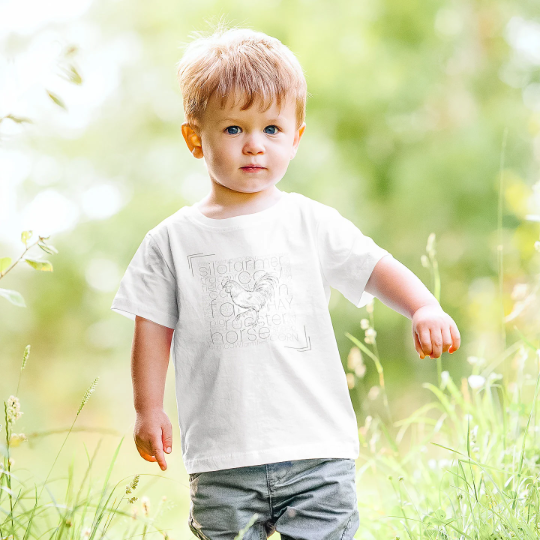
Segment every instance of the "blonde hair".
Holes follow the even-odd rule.
[[[247,28],[227,28],[223,23],[219,23],[213,33],[205,36],[200,32],[194,33],[197,39],[188,44],[182,59],[177,63],[177,74],[183,99],[183,103],[186,122],[196,130],[202,125],[202,118],[210,98],[216,91],[222,109],[230,95],[237,94],[246,96],[241,110],[249,109],[257,97],[261,98],[261,112],[268,110],[275,98],[279,108],[283,99],[292,94],[296,102],[296,112],[297,130],[305,120],[306,99],[308,94],[304,73],[298,60],[288,47],[282,44],[278,39]]]

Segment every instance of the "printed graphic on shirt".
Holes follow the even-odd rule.
[[[294,348],[301,352],[312,348],[303,321],[299,321],[295,313],[290,259],[288,254],[280,253],[263,256],[248,256],[219,260],[211,260],[212,254],[201,254],[187,256],[193,274],[199,284],[205,319],[208,326],[208,344],[210,348],[221,349],[261,345],[275,340],[286,346]]]

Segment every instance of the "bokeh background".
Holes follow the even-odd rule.
[[[71,462],[79,475],[101,439],[94,475],[104,474],[120,441],[125,436],[113,473],[115,481],[141,472],[141,495],[147,494],[155,508],[163,495],[167,497],[165,512],[158,522],[175,538],[192,538],[188,528],[189,486],[181,455],[171,363],[166,387],[165,409],[174,426],[173,449],[166,472],[140,458],[132,439],[134,420],[130,366],[133,322],[109,309],[122,275],[146,232],[183,206],[204,198],[210,186],[203,161],[192,158],[179,128],[184,118],[174,67],[193,31],[210,31],[217,20],[262,31],[281,39],[299,58],[308,82],[307,127],[298,152],[278,188],[300,193],[334,207],[419,276],[433,293],[435,275],[422,262],[428,237],[434,233],[443,308],[454,318],[461,332],[461,350],[442,357],[442,368],[458,378],[467,368],[467,358],[498,354],[513,338],[521,313],[516,312],[527,276],[538,274],[539,258],[533,246],[538,239],[540,215],[540,5],[534,1],[371,0],[367,2],[299,0],[172,1],[80,0],[5,0],[0,5],[0,257],[18,258],[22,254],[21,231],[49,237],[59,254],[48,255],[35,246],[27,256],[42,256],[54,265],[54,272],[39,272],[22,262],[0,281],[0,287],[21,292],[28,307],[17,307],[0,296],[0,397],[15,394],[25,345],[32,348],[18,394],[24,414],[16,428],[30,438],[12,453],[19,474],[45,479],[86,390],[97,376],[100,382],[79,418],[51,476],[61,483]],[[394,420],[404,418],[430,397],[420,383],[437,381],[436,361],[416,355],[410,321],[375,299],[376,340]],[[352,372],[347,359],[352,345],[345,332],[362,339],[361,319],[367,316],[334,290],[329,307],[345,371]],[[367,356],[365,377],[350,377],[351,395],[359,425],[382,410],[378,373]],[[520,331],[537,333],[539,318],[528,315]]]

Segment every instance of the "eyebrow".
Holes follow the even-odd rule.
[[[233,118],[225,118],[221,120],[220,119],[219,123],[228,122],[242,122],[241,120]],[[266,120],[271,123],[276,122],[280,122],[284,119],[274,118],[272,119]]]

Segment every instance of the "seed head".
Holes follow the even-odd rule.
[[[142,507],[144,515],[147,517],[149,516],[150,510],[150,501],[148,497],[147,496],[143,496],[141,500]]]
[[[81,404],[77,413],[77,417],[78,416],[82,409],[89,399],[90,396],[94,391],[96,387],[99,377],[97,377],[89,388],[86,392],[84,396]]]
[[[126,486],[126,494],[129,494],[133,492],[137,487],[139,481],[140,475],[136,475],[131,483]]]
[[[21,370],[25,368],[30,352],[30,344],[26,346],[23,356],[22,367],[21,365]]]
[[[7,419],[8,423],[13,424],[16,420],[20,418],[23,413],[20,410],[20,403],[18,398],[12,395],[8,399],[6,403],[7,413]]]

